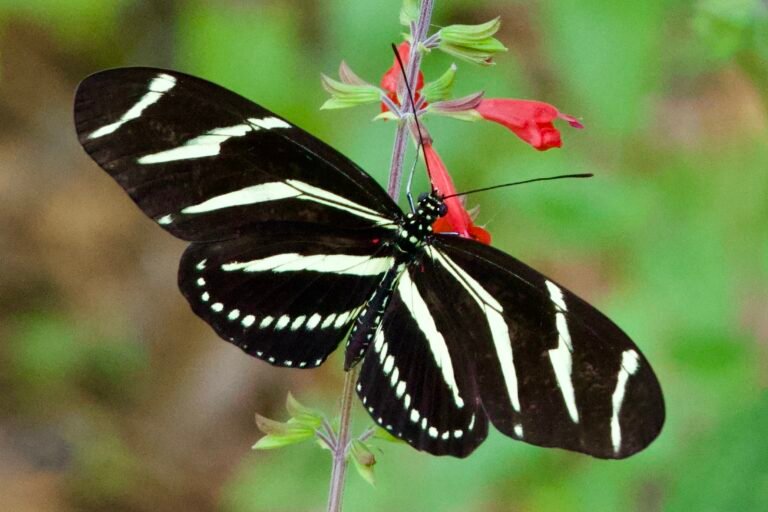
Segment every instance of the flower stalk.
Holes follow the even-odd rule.
[[[322,109],[340,109],[379,102],[381,112],[375,119],[394,120],[396,129],[391,158],[387,192],[396,203],[400,195],[408,136],[416,143],[424,159],[433,191],[443,196],[448,213],[433,224],[434,233],[447,233],[489,244],[492,237],[485,229],[474,224],[475,210],[467,210],[462,194],[457,194],[448,170],[435,149],[432,138],[417,118],[428,113],[468,121],[486,120],[500,124],[536,149],[543,150],[561,146],[560,133],[552,122],[560,118],[578,129],[582,125],[577,119],[561,112],[553,106],[542,102],[504,98],[485,98],[481,91],[452,99],[451,92],[457,69],[453,64],[438,79],[426,84],[419,68],[423,55],[437,49],[479,65],[492,65],[494,55],[507,50],[494,36],[500,25],[498,18],[479,25],[450,25],[429,36],[434,0],[404,0],[400,21],[410,28],[410,36],[396,48],[396,62],[384,73],[379,87],[363,80],[343,60],[339,68],[339,80],[322,75],[322,85],[331,97],[323,104]],[[400,441],[382,428],[369,428],[358,437],[350,436],[351,410],[360,369],[356,366],[346,372],[340,402],[338,430],[319,412],[303,406],[289,395],[286,406],[291,418],[283,424],[257,415],[257,425],[266,435],[253,447],[257,449],[273,449],[313,439],[332,453],[332,463],[327,512],[341,512],[347,468],[351,461],[364,479],[373,484],[373,467],[376,460],[366,441],[373,438],[388,441]]]
[[[340,409],[340,425],[335,445],[332,450],[333,460],[327,512],[340,512],[341,510],[350,443],[349,436],[349,425],[351,418],[352,401],[354,396],[354,387],[359,371],[359,365],[346,372]],[[411,24],[412,32],[412,41],[409,58],[406,64],[405,76],[410,83],[416,83],[420,67],[421,57],[419,45],[425,38],[429,28],[434,4],[434,0],[422,0],[416,22]],[[398,123],[393,148],[387,192],[397,202],[400,193],[407,139],[407,122],[401,119]],[[400,102],[405,113],[414,111],[413,98],[408,97],[405,87],[405,82],[399,84],[398,96],[405,99]]]
[[[416,84],[421,62],[421,53],[418,48],[425,39],[430,25],[434,4],[434,0],[423,0],[420,6],[418,18],[416,22],[412,24],[412,42],[408,59],[405,63],[405,76],[410,84]],[[406,150],[407,136],[407,123],[401,120],[397,126],[393,148],[389,180],[387,190],[390,195],[396,202],[400,193],[403,171],[403,164]],[[398,88],[398,96],[406,100],[400,102],[403,107],[403,112],[413,112],[412,98],[406,98],[407,94],[405,82],[401,81]]]
[[[354,394],[354,384],[357,379],[359,369],[359,365],[346,372],[343,386],[340,413],[340,421],[339,432],[332,447],[332,468],[327,512],[341,512],[346,472],[348,462],[347,458],[350,442],[349,430],[351,415],[352,402]]]

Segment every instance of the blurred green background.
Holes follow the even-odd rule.
[[[494,434],[467,460],[433,458],[399,445],[384,445],[378,455],[376,487],[349,473],[346,510],[461,511],[768,510],[768,9],[762,0],[564,0],[516,1],[437,1],[433,22],[439,25],[503,18],[499,38],[511,49],[490,69],[460,63],[456,95],[484,89],[489,97],[540,98],[582,119],[587,128],[578,132],[563,124],[564,148],[538,153],[495,124],[429,119],[429,129],[460,190],[560,172],[595,172],[597,178],[498,190],[470,198],[497,245],[565,284],[599,306],[630,333],[653,364],[667,396],[668,421],[660,438],[639,455],[618,463],[528,446]],[[385,183],[393,136],[392,123],[370,123],[376,108],[323,112],[319,72],[333,74],[342,58],[373,83],[392,62],[389,44],[399,40],[398,2],[298,1],[0,0],[0,477],[0,511],[295,511],[324,510],[330,464],[328,455],[310,443],[272,452],[249,451],[258,436],[252,413],[284,419],[283,401],[289,389],[303,402],[334,414],[343,377],[338,356],[314,371],[276,370],[220,340],[194,315],[176,289],[176,263],[184,246],[148,221],[113,181],[85,156],[77,142],[71,117],[73,91],[81,78],[106,66],[143,65],[167,67],[206,77],[275,110],[346,153]],[[427,80],[436,78],[453,60],[436,52],[425,61]],[[357,408],[355,430],[369,423]]]

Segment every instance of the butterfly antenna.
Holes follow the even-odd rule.
[[[405,68],[396,46],[393,42],[391,45],[400,69],[407,92],[409,101],[416,126],[419,140],[419,146],[424,156],[424,160],[427,172],[431,182],[431,171],[424,150],[424,142],[420,123],[416,111],[415,98],[409,82],[407,78]],[[415,164],[410,173],[407,185],[407,196],[413,210],[413,202],[411,192],[411,187],[415,166]]]
[[[544,177],[530,179],[502,184],[483,188],[475,189],[446,196],[443,198],[446,199],[452,197],[461,196],[479,192],[491,190],[499,188],[512,186],[536,182],[572,178],[589,178],[595,176],[591,173],[581,173],[579,174],[569,174]]]

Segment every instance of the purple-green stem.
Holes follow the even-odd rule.
[[[340,425],[338,434],[331,448],[333,457],[328,505],[327,512],[341,512],[346,472],[349,441],[349,428],[354,387],[359,371],[359,365],[346,372],[343,387],[340,412]],[[406,68],[405,74],[410,84],[415,84],[420,67],[421,55],[418,49],[420,43],[425,40],[430,24],[434,0],[422,0],[418,19],[412,30],[412,38],[409,58]],[[402,178],[407,136],[407,122],[399,119],[394,142],[387,193],[396,201],[399,199]],[[412,100],[405,92],[404,82],[400,87],[398,92],[404,112],[413,112]]]

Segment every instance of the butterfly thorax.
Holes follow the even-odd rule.
[[[435,194],[421,194],[415,211],[407,214],[400,223],[400,227],[392,243],[397,250],[392,267],[386,272],[371,296],[362,308],[349,334],[345,357],[345,369],[351,368],[364,357],[367,350],[378,334],[388,302],[392,295],[400,277],[408,265],[418,261],[432,232],[432,225],[437,218],[443,216],[447,211],[444,203]]]
[[[438,197],[434,194],[425,194],[420,195],[415,211],[408,213],[402,221],[395,240],[394,244],[397,250],[403,253],[415,256],[420,255],[432,232],[432,225],[438,217],[442,217],[446,214],[447,210],[445,203]]]

